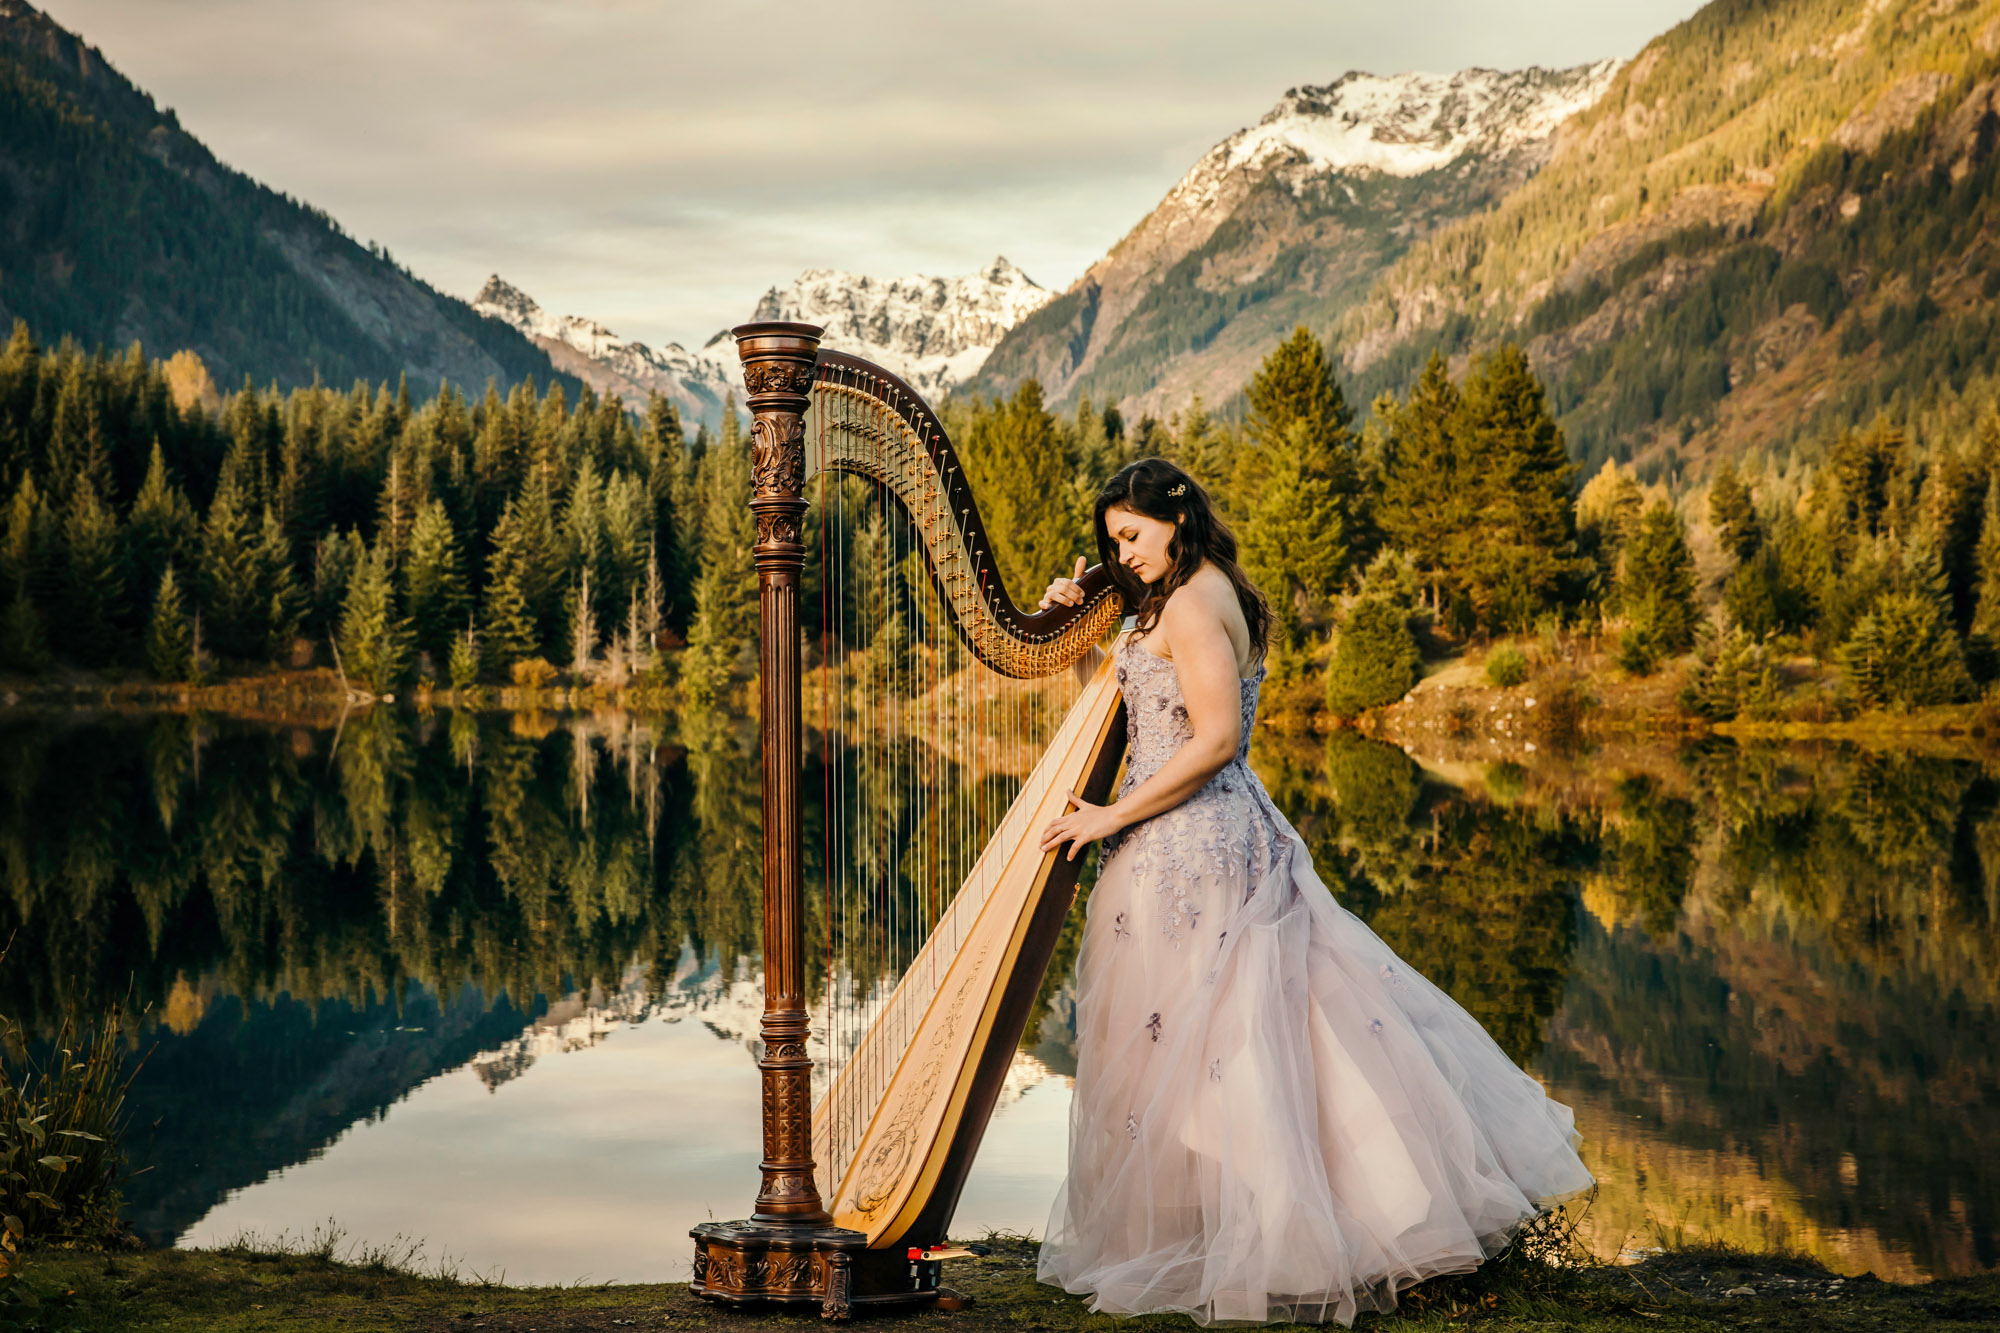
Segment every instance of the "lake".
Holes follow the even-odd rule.
[[[746,1215],[757,1187],[758,779],[754,732],[741,718],[374,712],[320,727],[185,716],[48,715],[0,723],[0,941],[0,1010],[47,1034],[66,1005],[139,1010],[127,1215],[149,1243],[195,1245],[337,1227],[352,1243],[401,1244],[511,1282],[684,1280],[694,1222]],[[1582,1234],[1608,1259],[1690,1239],[1810,1252],[1838,1271],[1912,1280],[2000,1265],[2000,761],[1821,746],[1664,748],[1506,764],[1425,767],[1397,749],[1343,733],[1327,738],[1259,738],[1253,760],[1343,902],[1483,1022],[1504,1048],[1574,1110],[1599,1187]],[[1074,919],[958,1210],[955,1235],[1041,1230],[1063,1166],[1070,1076]]]

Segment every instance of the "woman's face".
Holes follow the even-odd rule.
[[[1117,560],[1146,584],[1154,583],[1165,577],[1172,564],[1167,548],[1177,528],[1175,523],[1146,516],[1118,504],[1106,510],[1104,517],[1108,534],[1115,544]]]

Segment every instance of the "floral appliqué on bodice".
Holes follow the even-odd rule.
[[[1157,887],[1159,927],[1175,946],[1206,928],[1212,934],[1222,923],[1205,920],[1201,903],[1213,897],[1198,890],[1207,881],[1243,882],[1246,867],[1252,893],[1270,869],[1279,847],[1278,824],[1264,788],[1246,763],[1265,668],[1260,664],[1254,675],[1240,681],[1241,732],[1236,754],[1189,799],[1104,840],[1102,855],[1107,858],[1130,847],[1136,878]],[[1127,769],[1118,791],[1119,800],[1152,776],[1194,735],[1175,664],[1136,644],[1128,635],[1116,650],[1116,675],[1127,711]]]

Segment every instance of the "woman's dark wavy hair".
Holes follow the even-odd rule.
[[[1256,655],[1262,657],[1267,649],[1270,614],[1265,598],[1237,564],[1237,540],[1214,509],[1211,499],[1201,484],[1173,462],[1156,457],[1137,460],[1121,468],[1101,488],[1095,500],[1093,520],[1099,558],[1137,613],[1136,628],[1143,633],[1154,628],[1169,596],[1193,577],[1205,561],[1214,564],[1233,583]],[[1167,548],[1171,564],[1166,577],[1148,586],[1117,560],[1116,544],[1108,532],[1106,512],[1116,505],[1177,526]]]

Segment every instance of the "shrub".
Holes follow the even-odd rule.
[[[1840,654],[1857,697],[1866,704],[1902,708],[1956,702],[1973,692],[1957,639],[1935,599],[1916,592],[1883,594],[1857,624]]]
[[[511,669],[511,678],[515,686],[532,689],[546,689],[556,678],[559,673],[551,663],[540,657],[532,657],[515,662]]]
[[[1526,653],[1511,644],[1492,650],[1485,663],[1485,675],[1492,684],[1501,688],[1509,688],[1519,685],[1526,679],[1528,663]]]
[[[1363,594],[1349,609],[1343,620],[1326,684],[1327,707],[1337,715],[1351,718],[1370,708],[1393,702],[1407,692],[1417,680],[1419,652],[1405,607],[1385,596]]]
[[[480,666],[480,653],[477,633],[469,622],[464,634],[454,634],[448,662],[448,672],[451,685],[456,692],[466,690],[477,683]]]
[[[1595,701],[1587,691],[1580,672],[1570,669],[1550,673],[1538,687],[1539,705],[1532,713],[1530,725],[1538,739],[1556,750],[1573,750],[1582,740],[1584,716]]]
[[[1732,720],[1740,716],[1767,717],[1775,714],[1779,692],[1778,678],[1766,644],[1751,637],[1741,626],[1733,626],[1725,636],[1707,639],[1698,649],[1695,665],[1679,698],[1683,708],[1716,721]]]

